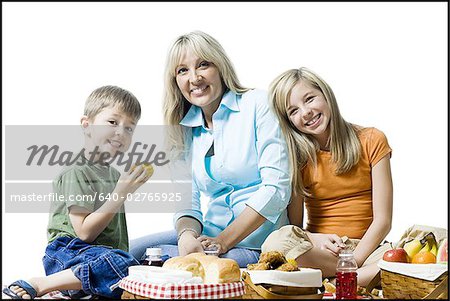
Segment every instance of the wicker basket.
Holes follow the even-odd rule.
[[[448,272],[446,272],[433,281],[429,281],[408,276],[396,273],[381,269],[381,283],[383,298],[390,299],[448,299]]]
[[[252,282],[250,276],[247,272],[242,272],[242,278],[245,283],[245,294],[241,297],[236,299],[323,299],[323,294],[318,292],[318,288],[312,287],[295,287],[272,285],[265,284],[265,285],[260,284],[256,285]]]
[[[252,282],[250,277],[248,273],[243,272],[242,276],[242,280],[244,280],[245,286],[245,294],[241,296],[226,298],[229,299],[322,299],[323,295],[322,293],[318,293],[318,288],[308,287],[292,287],[273,285],[256,285]],[[150,299],[150,298],[138,295],[125,290],[124,289],[121,299]]]

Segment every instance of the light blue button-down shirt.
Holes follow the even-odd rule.
[[[291,191],[287,147],[277,120],[269,108],[267,92],[260,90],[251,90],[239,96],[229,90],[225,93],[219,107],[212,117],[214,126],[212,131],[205,127],[201,109],[193,105],[179,124],[192,128],[192,141],[187,141],[187,147],[190,151],[192,156],[192,174],[193,188],[192,209],[179,211],[174,216],[174,224],[181,216],[190,216],[202,223],[204,235],[215,237],[234,221],[248,205],[268,220],[264,224],[236,245],[251,249],[259,249],[267,236],[273,231],[288,223],[287,212],[286,208],[290,198]],[[200,192],[210,198],[205,216],[201,211]],[[208,159],[204,157],[214,141],[214,156]]]

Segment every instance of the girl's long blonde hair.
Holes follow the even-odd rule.
[[[194,31],[187,34],[179,36],[172,45],[167,56],[164,77],[163,111],[165,124],[168,126],[168,145],[171,151],[177,154],[184,151],[186,138],[190,135],[190,129],[185,129],[179,124],[189,110],[191,105],[183,96],[176,82],[176,69],[180,62],[182,54],[188,49],[194,52],[200,58],[212,63],[218,68],[222,82],[225,87],[225,91],[230,90],[237,94],[241,94],[251,89],[242,86],[239,81],[235,71],[233,65],[222,47],[212,36],[200,31]]]
[[[272,107],[278,117],[282,131],[285,136],[289,151],[291,175],[291,181],[294,195],[310,196],[309,192],[304,185],[302,177],[302,171],[308,163],[315,166],[317,162],[317,153],[320,149],[318,142],[311,135],[300,132],[291,121],[287,113],[290,95],[293,88],[298,82],[303,80],[311,86],[321,91],[331,111],[330,130],[330,149],[332,162],[336,164],[336,168],[335,173],[338,175],[350,171],[358,162],[360,158],[361,148],[360,142],[357,135],[357,131],[353,125],[345,121],[341,115],[333,92],[331,88],[325,81],[312,71],[304,67],[297,69],[291,69],[283,73],[274,79],[270,85],[269,90],[269,96]]]

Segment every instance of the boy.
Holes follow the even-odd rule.
[[[84,116],[80,119],[85,139],[85,144],[78,162],[64,169],[53,182],[54,191],[65,197],[64,202],[54,202],[50,213],[48,227],[48,244],[43,260],[46,276],[16,281],[2,291],[15,299],[28,299],[43,295],[51,291],[57,290],[76,298],[85,295],[98,295],[110,298],[120,298],[122,291],[117,285],[121,278],[127,276],[128,267],[140,263],[128,252],[128,237],[123,203],[128,193],[132,193],[150,178],[151,174],[141,165],[121,175],[116,169],[109,165],[107,161],[129,148],[134,129],[141,113],[141,107],[135,96],[124,89],[114,86],[104,86],[93,91],[85,103]],[[98,197],[110,194],[110,199]]]

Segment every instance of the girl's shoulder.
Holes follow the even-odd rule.
[[[390,148],[388,140],[384,132],[374,127],[365,127],[357,126],[359,127],[355,127],[359,139],[364,149],[371,149],[375,148],[376,149],[380,147],[388,147]]]
[[[385,135],[382,131],[377,128],[373,127],[365,127],[358,125],[352,124],[357,134],[360,139],[369,139],[381,137],[385,137]]]

